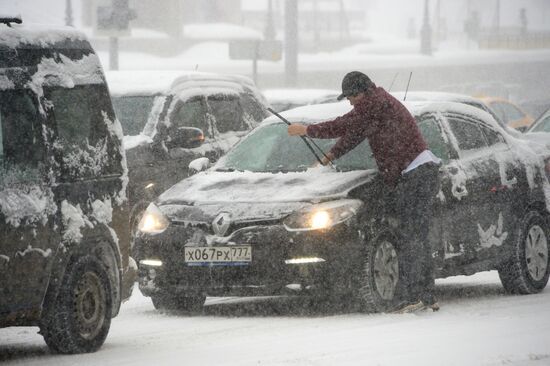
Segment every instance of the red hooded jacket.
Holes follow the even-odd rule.
[[[380,87],[376,87],[348,113],[331,121],[307,126],[307,135],[314,138],[340,138],[330,150],[335,159],[350,151],[362,141],[367,138],[378,167],[383,179],[388,185],[395,186],[403,170],[422,152],[427,149],[427,145],[418,127],[414,118],[409,112],[404,105]]]

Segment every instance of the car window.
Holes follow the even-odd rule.
[[[201,129],[206,136],[211,137],[211,132],[208,126],[208,122],[206,117],[207,111],[202,99],[197,97],[188,100],[184,102],[178,101],[174,111],[170,117],[171,127],[175,128],[182,127],[193,127]]]
[[[244,123],[243,110],[238,97],[234,95],[216,94],[208,97],[208,103],[211,111],[216,121],[217,130],[221,133],[232,131],[245,131],[249,127]]]
[[[445,162],[449,161],[449,153],[448,148],[442,135],[440,127],[435,118],[431,117],[427,117],[422,119],[419,123],[419,127],[421,132],[427,143],[429,148],[434,154]]]
[[[499,120],[503,122],[504,124],[508,124],[509,120],[503,108],[501,103],[493,103],[489,105],[497,117],[498,115]]]
[[[469,121],[464,120],[453,117],[449,117],[448,120],[452,131],[457,141],[459,149],[463,151],[473,150],[483,148],[487,146],[483,133],[477,125]]]
[[[537,124],[532,130],[532,132],[550,132],[550,115],[548,115]]]
[[[253,96],[246,93],[242,93],[241,96],[241,103],[245,112],[251,116],[255,121],[260,121],[264,119],[267,115],[267,114],[261,103],[255,98]]]
[[[497,132],[492,129],[489,128],[482,125],[480,125],[480,127],[486,139],[489,146],[495,145],[501,143],[505,143],[505,140],[503,136]]]
[[[143,130],[153,106],[154,100],[154,96],[121,96],[112,98],[113,107],[116,115],[122,126],[124,135],[137,135]]]
[[[119,174],[121,170],[117,147],[113,145],[113,141],[106,124],[106,118],[114,118],[109,97],[105,88],[99,85],[85,85],[72,88],[48,88],[44,94],[53,107],[51,111],[51,117],[55,124],[57,135],[57,146],[61,156],[63,177],[70,180],[96,177],[100,175]]]
[[[305,170],[315,164],[317,160],[302,139],[288,136],[287,125],[281,123],[268,125],[257,129],[243,140],[225,155],[217,165],[215,169],[247,170],[255,172],[264,172],[297,171]],[[345,171],[352,170],[375,169],[376,165],[367,140],[365,140],[349,152],[338,159],[334,162],[338,169]],[[337,139],[312,139],[326,154],[335,143]]]
[[[43,158],[42,132],[36,102],[36,98],[33,98],[30,92],[26,90],[12,90],[0,93],[0,113],[1,129],[0,134],[1,138],[0,145],[2,153],[0,157],[14,164],[19,164],[29,166],[36,166]]]
[[[498,109],[502,115],[503,119],[504,120],[505,120],[507,124],[508,122],[524,118],[524,113],[512,104],[504,102],[495,102],[491,105],[494,106],[498,106]]]

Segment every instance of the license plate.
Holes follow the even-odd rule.
[[[249,265],[252,259],[252,250],[251,246],[229,246],[225,247],[185,247],[184,252],[186,264],[190,266],[230,266]]]

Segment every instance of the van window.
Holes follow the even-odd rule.
[[[41,126],[35,99],[29,90],[11,90],[0,93],[0,158],[14,164],[21,164],[27,166],[37,166],[39,162],[43,160],[43,148]]]
[[[85,85],[72,88],[51,88],[45,91],[45,96],[53,107],[50,112],[56,128],[58,145],[62,162],[62,174],[64,178],[73,179],[91,178],[103,175],[118,174],[121,170],[116,162],[119,157],[106,124],[105,118],[114,118],[109,97],[104,87],[100,85]]]

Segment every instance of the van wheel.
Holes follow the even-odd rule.
[[[400,252],[397,243],[396,237],[388,233],[385,233],[366,245],[364,252],[358,290],[357,291],[357,298],[361,311],[366,312],[383,312],[391,310],[395,305],[399,298],[398,287],[400,276]]]
[[[548,281],[550,275],[548,225],[543,217],[537,211],[532,211],[527,214],[522,222],[518,239],[513,248],[511,258],[499,267],[498,272],[503,286],[507,292],[515,294],[532,294],[537,293],[544,289]]]
[[[193,314],[200,313],[204,304],[206,297],[203,295],[198,294],[193,296],[178,296],[162,292],[151,295],[151,299],[155,309],[160,310],[174,310],[181,311],[186,313]]]
[[[105,268],[98,259],[90,255],[86,255],[77,259],[69,265],[65,273],[60,291],[51,309],[47,312],[48,316],[42,322],[40,326],[42,334],[48,346],[56,352],[69,354],[93,352],[99,349],[106,339],[110,326],[113,302],[110,282]]]

